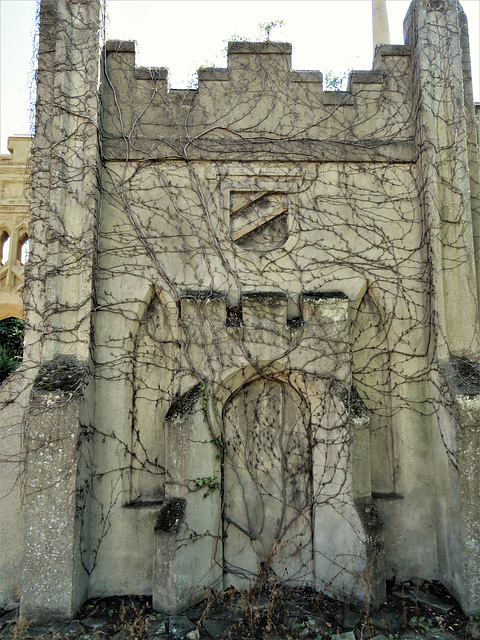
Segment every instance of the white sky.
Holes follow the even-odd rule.
[[[186,87],[199,65],[213,63],[217,66],[226,66],[224,51],[228,40],[234,35],[259,40],[262,33],[257,23],[284,20],[284,27],[273,29],[271,39],[293,42],[293,67],[299,69],[332,70],[338,75],[350,69],[371,69],[373,53],[370,0],[136,0],[107,0],[108,19],[107,37],[113,39],[134,39],[138,42],[136,65],[141,66],[169,66],[171,86]],[[7,153],[7,139],[10,135],[30,132],[29,101],[32,72],[33,39],[36,8],[36,0],[0,0],[0,153]],[[468,16],[474,83],[475,100],[480,102],[480,0],[463,0],[462,5]],[[403,43],[402,22],[409,5],[409,0],[387,0],[392,45]]]

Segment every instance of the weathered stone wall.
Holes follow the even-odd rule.
[[[230,43],[227,68],[199,70],[199,90],[171,91],[166,70],[136,68],[133,42],[108,42],[100,55],[99,2],[43,1],[37,119],[33,179],[35,245],[32,254],[30,361],[39,364],[26,422],[25,551],[21,608],[24,616],[70,615],[85,597],[123,593],[153,593],[156,608],[173,612],[204,596],[209,587],[248,587],[266,580],[312,585],[333,595],[382,602],[386,578],[419,576],[443,580],[469,612],[478,608],[478,534],[475,439],[478,347],[477,242],[478,144],[468,73],[468,45],[464,17],[457,2],[413,2],[406,20],[406,46],[379,45],[371,71],[351,71],[348,91],[324,92],[320,72],[291,70],[291,46],[284,43]]]

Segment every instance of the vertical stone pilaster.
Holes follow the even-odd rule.
[[[70,354],[87,361],[89,356],[96,222],[98,199],[98,145],[99,107],[98,88],[102,26],[102,0],[67,1],[63,0],[42,0],[40,14],[40,37],[35,136],[32,167],[32,226],[33,238],[30,262],[34,281],[27,302],[32,317],[31,322],[43,335],[41,360],[48,361],[61,354]]]
[[[405,42],[413,48],[414,103],[416,110],[416,143],[419,154],[417,169],[422,210],[428,245],[428,263],[431,281],[430,313],[431,331],[430,356],[433,364],[430,374],[430,394],[439,410],[432,415],[431,441],[429,445],[435,477],[436,527],[439,577],[456,596],[467,614],[478,609],[478,585],[480,581],[478,515],[472,496],[478,496],[478,435],[470,414],[478,415],[477,400],[470,402],[468,396],[478,393],[455,387],[453,369],[461,371],[480,360],[478,309],[478,262],[475,250],[478,244],[478,155],[466,40],[466,18],[457,0],[414,0],[405,19]],[[445,369],[454,407],[445,407],[449,392],[436,375],[436,362]]]
[[[405,20],[405,43],[413,47],[414,102],[416,109],[416,143],[419,153],[418,172],[424,217],[428,229],[433,305],[432,314],[435,325],[437,354],[440,361],[445,363],[452,356],[475,359],[480,355],[477,289],[475,269],[469,170],[468,122],[465,108],[464,71],[462,44],[461,8],[456,0],[413,0]],[[459,304],[459,292],[463,295]]]
[[[87,366],[71,358],[56,360],[41,367],[32,392],[27,426],[28,430],[25,511],[26,531],[24,551],[24,565],[21,590],[21,616],[26,619],[45,620],[72,616],[87,596],[87,574],[82,563],[80,538],[82,527],[88,519],[88,510],[80,510],[77,501],[83,454],[88,441],[86,429],[82,426],[83,387],[88,375]]]
[[[165,454],[168,471],[165,488],[165,502],[159,514],[155,528],[153,570],[153,608],[168,613],[178,613],[206,597],[210,589],[221,586],[222,573],[221,500],[221,469],[217,449],[213,443],[207,415],[206,392],[198,386],[186,393],[171,406],[165,420]]]
[[[461,603],[465,611],[472,614],[479,611],[480,607],[480,534],[479,530],[480,514],[480,430],[479,426],[480,418],[480,395],[473,396],[457,395],[455,399],[459,429],[458,437],[459,443],[459,463],[462,474],[460,482],[460,494],[463,552],[463,567],[465,574],[465,581],[457,587],[461,595]]]
[[[92,383],[88,393],[84,393],[90,369],[91,314],[93,305],[99,162],[98,141],[99,113],[98,87],[103,18],[102,0],[42,0],[40,7],[40,28],[35,137],[32,164],[32,199],[30,279],[26,301],[27,332],[25,358],[40,367],[30,398],[30,408],[26,423],[25,546],[21,601],[21,616],[31,619],[71,616],[87,595],[89,566],[83,564],[81,553],[88,559],[88,535],[89,501],[79,484],[88,485],[90,470],[83,464],[89,445],[85,434],[93,420]]]
[[[463,85],[464,89],[464,102],[466,118],[470,188],[470,201],[471,205],[473,238],[475,253],[475,262],[477,285],[477,300],[480,307],[480,136],[480,124],[475,115],[476,106],[474,102],[471,65],[467,18],[464,12],[459,11],[459,24],[461,31],[460,41],[462,52]]]

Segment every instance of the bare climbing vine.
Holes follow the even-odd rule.
[[[205,585],[246,587],[261,573],[265,580],[312,585],[331,593],[380,598],[385,578],[397,571],[392,553],[383,561],[383,519],[397,507],[399,523],[417,507],[410,496],[416,486],[435,482],[434,458],[445,455],[452,469],[458,467],[457,446],[449,428],[455,412],[452,393],[438,358],[437,336],[444,338],[435,291],[438,268],[436,231],[425,215],[427,171],[420,154],[422,108],[411,45],[379,48],[372,71],[351,71],[347,91],[324,92],[319,72],[291,70],[291,46],[270,41],[268,25],[266,43],[231,43],[227,69],[202,68],[196,90],[170,89],[166,69],[136,68],[133,43],[109,42],[100,51],[95,46],[103,32],[92,3],[89,12],[81,2],[58,10],[44,6],[40,39],[36,145],[32,169],[32,244],[27,295],[27,343],[24,364],[2,388],[5,415],[19,422],[12,458],[20,477],[25,450],[32,458],[49,445],[47,434],[39,435],[32,455],[33,430],[64,403],[79,405],[70,427],[58,432],[56,447],[73,435],[76,445],[73,475],[81,564],[99,591],[162,583],[151,571],[154,536],[175,535],[178,555],[202,544],[196,580]],[[457,237],[444,239],[445,269],[454,269],[467,231],[459,222]],[[467,351],[454,367],[456,374],[477,384],[478,372]],[[409,552],[410,567],[430,553],[427,541]],[[434,514],[425,507],[419,527],[431,526]],[[26,410],[33,380],[38,406]],[[53,387],[41,386],[48,362]],[[152,525],[160,512],[169,526]],[[24,499],[32,501],[31,477]],[[396,532],[386,531],[390,544]]]

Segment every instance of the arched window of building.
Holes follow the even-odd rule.
[[[0,254],[1,264],[4,265],[7,263],[9,257],[10,249],[10,245],[11,241],[10,236],[7,231],[3,230],[0,235]]]
[[[20,236],[17,251],[17,260],[24,266],[28,260],[29,254],[29,238],[27,232]]]

